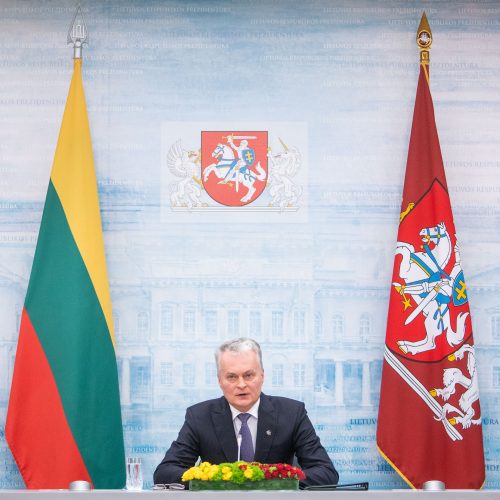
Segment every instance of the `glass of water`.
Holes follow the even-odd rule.
[[[128,457],[126,465],[126,489],[133,491],[139,491],[143,489],[142,463],[141,458],[137,457]]]

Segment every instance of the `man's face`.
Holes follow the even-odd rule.
[[[226,351],[220,355],[218,376],[219,384],[227,401],[238,410],[241,412],[247,412],[259,398],[264,380],[264,372],[259,363],[258,355],[253,351],[236,352]]]

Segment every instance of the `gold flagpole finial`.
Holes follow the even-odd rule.
[[[88,43],[88,32],[87,28],[80,5],[78,5],[75,15],[69,29],[67,39],[67,44],[73,44],[74,50],[74,59],[82,59],[82,45]]]
[[[428,22],[427,17],[424,10],[418,29],[416,39],[417,44],[420,49],[420,63],[428,66],[430,61],[429,50],[432,44],[432,33]]]

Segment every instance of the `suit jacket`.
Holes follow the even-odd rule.
[[[261,393],[258,418],[255,455],[254,460],[263,463],[287,463],[292,464],[295,456],[307,479],[301,482],[301,486],[317,484],[337,484],[338,474],[321,443],[308,417],[303,403],[288,398],[268,396]],[[194,405],[187,409],[184,425],[162,461],[155,470],[154,477],[155,484],[179,482],[184,471],[195,465],[199,457],[203,460],[215,464],[236,461],[238,452],[237,443],[230,407],[226,399],[223,397]]]

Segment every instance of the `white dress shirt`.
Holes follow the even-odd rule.
[[[235,433],[237,439],[238,437],[242,423],[240,419],[236,417],[242,413],[247,413],[251,415],[247,421],[248,426],[251,433],[254,452],[255,452],[256,448],[257,422],[258,424],[258,411],[260,403],[260,397],[253,406],[246,412],[242,412],[233,407],[230,403],[230,406]]]

